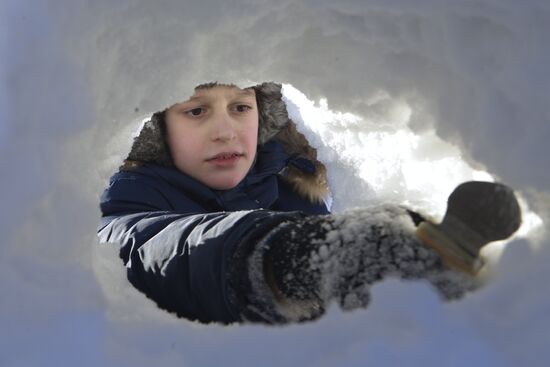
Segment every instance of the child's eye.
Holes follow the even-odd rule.
[[[198,107],[190,110],[185,111],[184,113],[189,116],[193,117],[197,117],[203,114],[204,110],[204,108],[202,107]]]
[[[234,107],[234,109],[238,112],[246,112],[251,109],[253,108],[249,106],[244,104],[239,104]]]

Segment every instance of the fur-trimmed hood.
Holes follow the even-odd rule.
[[[321,202],[327,199],[329,192],[325,166],[317,158],[317,153],[304,136],[297,131],[295,123],[289,118],[285,104],[282,98],[281,85],[273,82],[267,82],[251,87],[255,90],[259,116],[258,145],[262,145],[273,139],[281,143],[288,154],[294,157],[308,159],[315,167],[314,172],[308,172],[291,165],[286,169],[283,177],[293,186],[298,193],[307,198],[312,202]],[[147,120],[143,124],[134,140],[131,150],[120,169],[129,170],[143,163],[152,163],[170,167],[174,166],[170,152],[165,139],[166,131],[164,119],[166,109],[155,113]]]

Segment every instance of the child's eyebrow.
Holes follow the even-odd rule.
[[[240,90],[240,91],[236,93],[236,97],[255,97],[255,93],[253,91],[244,89],[246,90]]]
[[[255,93],[251,90],[241,90],[237,92],[236,91],[235,97],[255,97]],[[182,103],[192,102],[192,101],[208,99],[210,97],[204,96],[198,96],[194,95],[189,98],[185,101],[181,102]]]
[[[202,96],[192,96],[188,98],[188,99],[178,103],[178,105],[186,104],[195,101],[203,101],[208,99],[208,97]]]

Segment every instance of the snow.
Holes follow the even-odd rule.
[[[78,364],[83,366],[218,365],[222,357],[224,365],[431,365],[540,366],[548,364],[550,241],[542,223],[550,221],[549,121],[550,53],[545,45],[550,29],[550,3],[541,0],[395,1],[360,0],[206,1],[197,2],[126,0],[24,2],[7,0],[0,3],[0,112],[1,230],[0,263],[0,366],[50,366]],[[313,126],[332,150],[322,152],[330,170],[335,210],[376,200],[404,202],[438,216],[447,193],[460,180],[475,178],[507,182],[521,194],[528,220],[520,236],[500,248],[493,275],[484,289],[459,302],[442,303],[428,285],[390,280],[374,287],[369,310],[344,313],[334,307],[317,323],[286,327],[197,325],[161,312],[126,282],[114,248],[98,247],[95,232],[99,217],[98,196],[130,145],[132,133],[147,114],[188,96],[193,86],[208,80],[229,81],[244,85],[270,80],[284,83],[293,99],[303,95],[302,111],[321,112],[327,122]]]
[[[328,178],[333,198],[332,209],[335,214],[351,207],[370,205],[374,202],[390,202],[405,205],[440,221],[445,212],[447,198],[454,188],[462,182],[474,180],[495,182],[494,177],[489,172],[477,170],[464,160],[459,148],[440,139],[432,129],[416,134],[409,126],[413,110],[405,101],[395,101],[386,93],[379,92],[369,99],[368,107],[364,112],[367,118],[347,113],[331,111],[325,98],[319,101],[318,106],[290,84],[284,84],[282,91],[289,115],[296,123],[299,131],[305,135],[318,152],[318,158],[328,166]],[[522,198],[522,209],[523,225],[515,236],[509,240],[492,244],[484,249],[486,256],[497,262],[506,244],[511,240],[533,236],[542,226],[543,222],[539,215],[530,210],[528,204]],[[537,246],[540,241],[532,241],[532,246]]]

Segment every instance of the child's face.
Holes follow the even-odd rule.
[[[254,89],[240,89],[236,87],[216,86],[212,88],[197,90],[189,100],[174,105],[167,110],[166,117],[167,140],[175,166],[182,171],[213,189],[222,190],[230,189],[238,185],[246,175],[253,164],[256,152],[259,116],[255,97]]]

